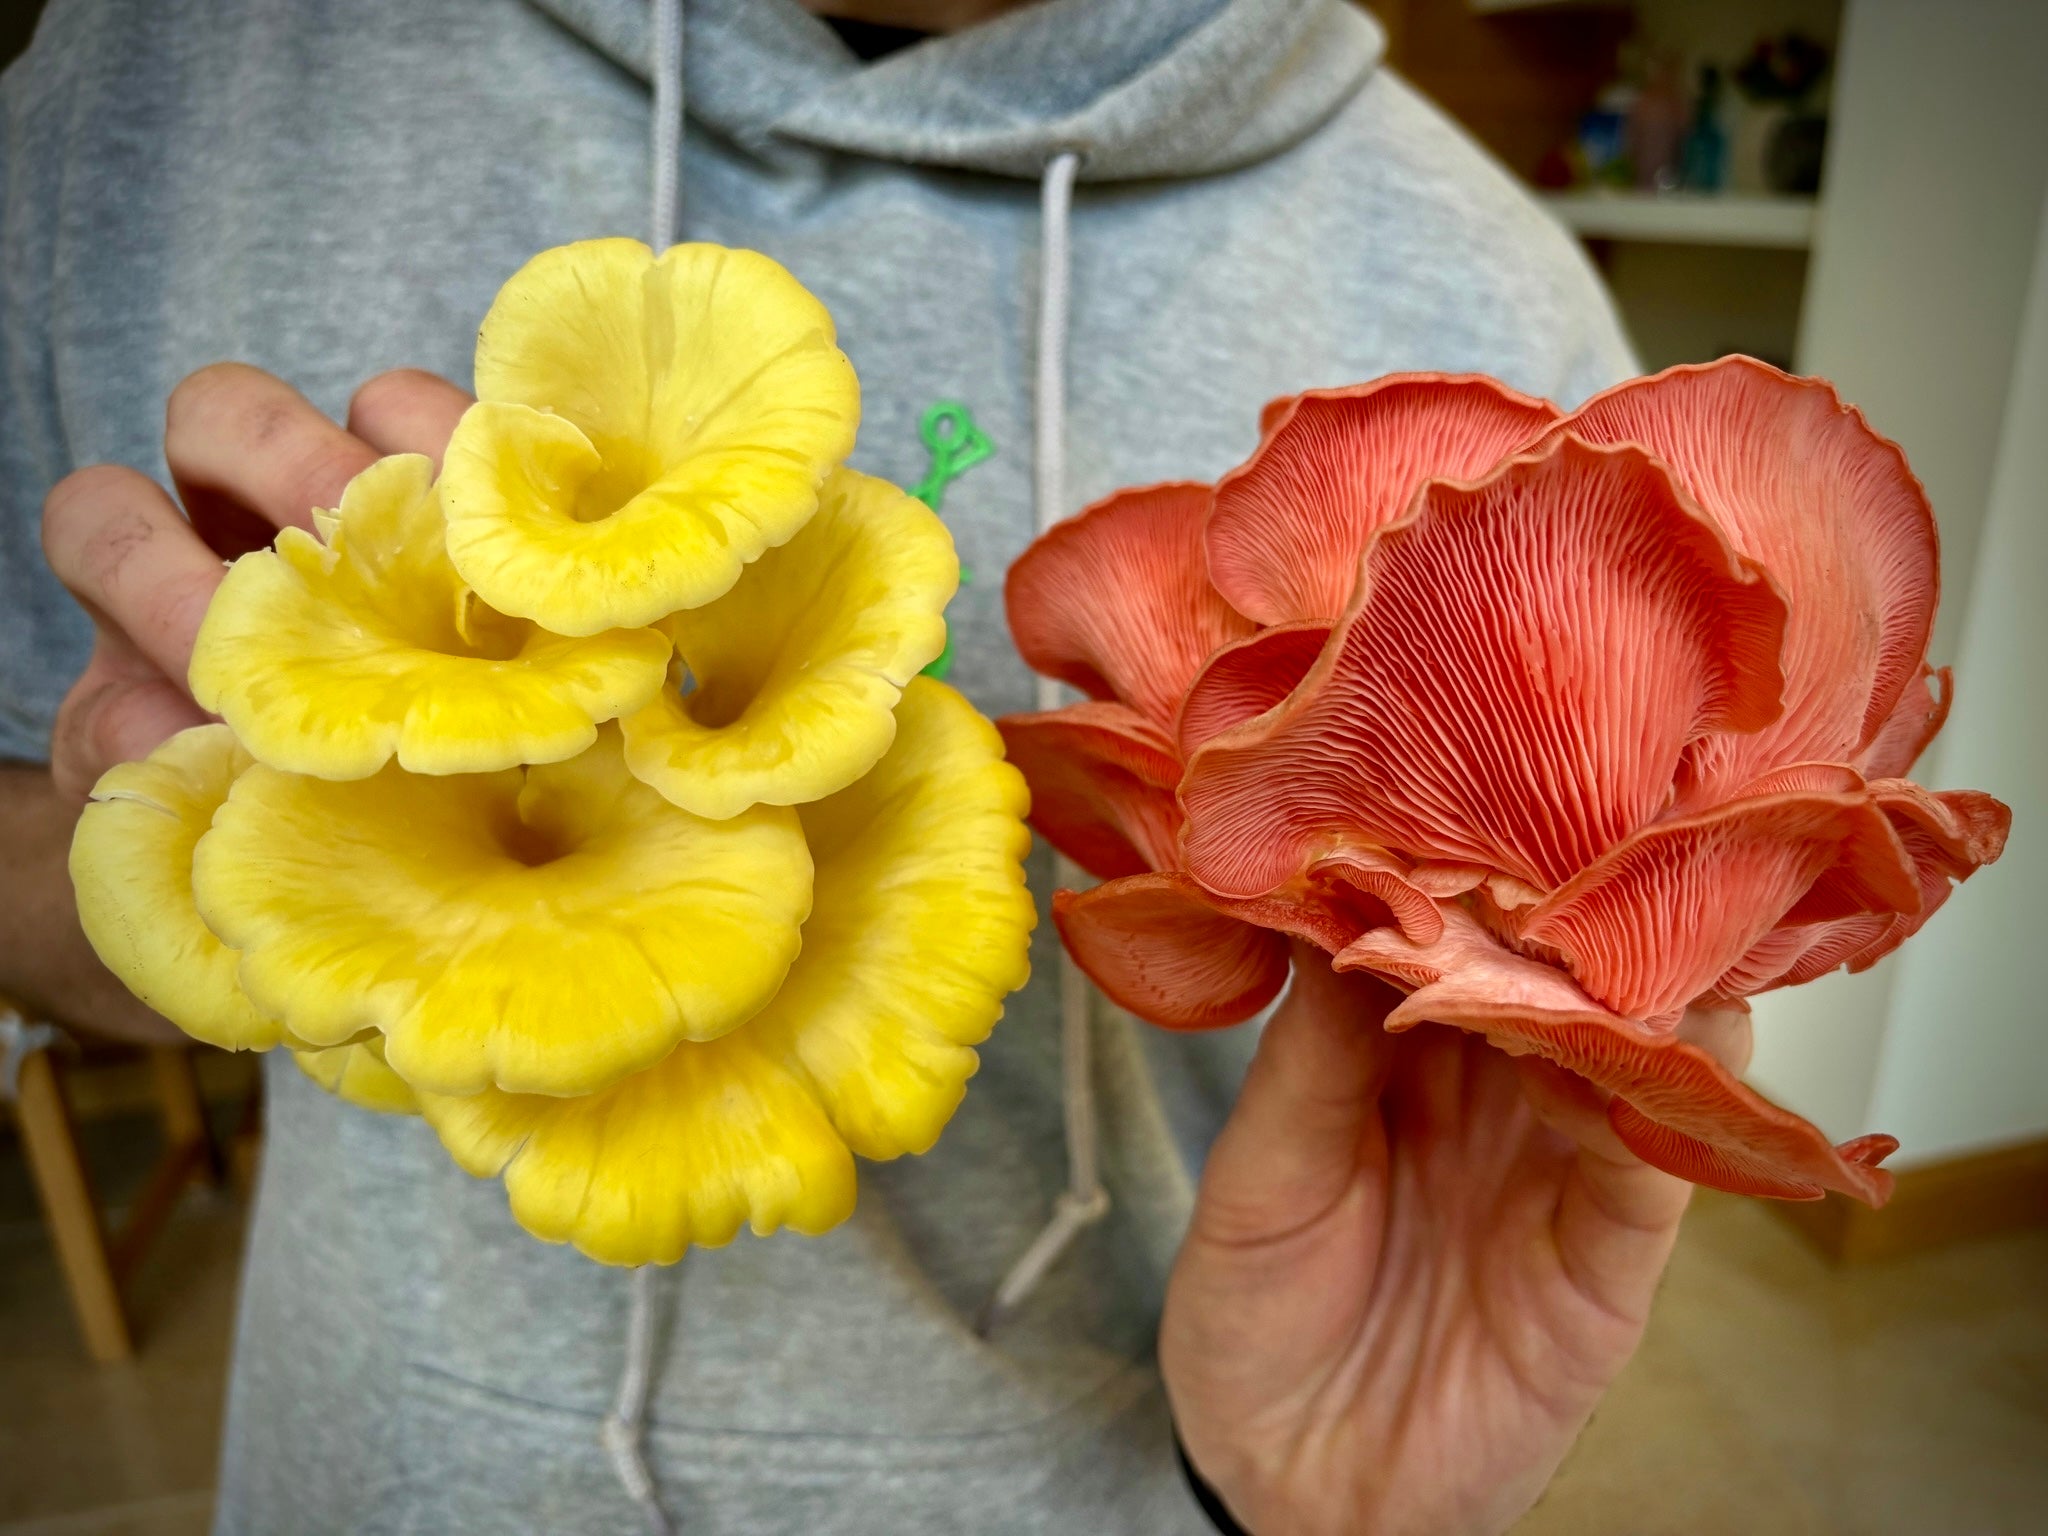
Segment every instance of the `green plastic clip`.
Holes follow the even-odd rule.
[[[970,410],[961,402],[941,400],[924,411],[919,427],[920,437],[931,456],[930,468],[924,480],[909,493],[936,511],[942,510],[945,490],[952,481],[993,454],[993,445],[973,420]]]
[[[968,408],[958,401],[940,400],[923,412],[919,427],[920,437],[930,455],[930,467],[924,479],[909,492],[936,512],[941,509],[947,487],[970,468],[994,454],[993,444],[975,423]],[[954,644],[950,629],[942,654],[924,669],[924,674],[941,680],[949,673],[954,657]],[[974,580],[972,569],[963,565],[959,574],[962,587]]]

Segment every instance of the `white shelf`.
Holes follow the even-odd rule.
[[[1665,194],[1619,191],[1587,191],[1539,194],[1542,203],[1579,236],[1629,241],[1802,249],[1810,245],[1817,214],[1817,201],[1812,197],[1746,194]]]

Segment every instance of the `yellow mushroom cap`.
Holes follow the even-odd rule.
[[[946,685],[918,677],[903,691],[895,743],[868,776],[800,812],[816,865],[815,904],[803,931],[803,951],[773,1002],[739,1028],[711,1042],[682,1044],[657,1064],[598,1093],[575,1099],[489,1092],[461,1098],[422,1094],[422,1110],[459,1164],[480,1177],[503,1175],[514,1215],[528,1231],[614,1265],[675,1261],[690,1244],[722,1245],[742,1227],[820,1233],[846,1218],[854,1203],[853,1153],[879,1159],[928,1150],[957,1106],[1006,995],[1025,982],[1035,910],[1023,880],[1028,796],[993,727]]]
[[[243,952],[241,982],[251,997],[311,1046],[337,1045],[378,1030],[390,1066],[417,1089],[462,1094],[494,1086],[542,1094],[585,1094],[655,1062],[680,1040],[714,1038],[752,1015],[774,994],[798,949],[798,929],[811,905],[811,862],[794,813],[767,807],[717,823],[682,812],[626,773],[615,727],[606,726],[591,750],[568,762],[486,775],[414,776],[390,766],[368,779],[334,783],[255,765],[242,776],[197,849],[193,879],[202,913]]]
[[[676,683],[687,673],[692,692],[672,685],[622,722],[628,764],[635,774],[678,805],[707,817],[728,817],[755,803],[802,804],[837,792],[871,769],[891,745],[900,690],[945,646],[943,611],[958,585],[958,564],[948,532],[934,513],[887,482],[842,468],[826,484],[817,514],[788,543],[758,558],[722,598],[673,616],[663,626],[676,645]]]
[[[780,265],[757,253],[705,244],[678,244],[657,257],[637,241],[604,238],[555,248],[534,258],[503,287],[481,327],[475,367],[479,402],[463,416],[447,449],[442,484],[450,555],[463,577],[491,606],[569,636],[644,625],[726,593],[747,563],[790,538],[815,511],[819,484],[852,449],[859,416],[859,385],[823,305]]]
[[[385,1061],[381,1040],[373,1036],[363,1041],[324,1049],[293,1051],[294,1063],[321,1088],[348,1103],[380,1114],[418,1115],[419,1101],[412,1089]]]
[[[202,725],[166,739],[146,760],[117,765],[100,778],[74,832],[68,863],[81,924],[101,962],[139,999],[192,1037],[225,1049],[269,1050],[281,1041],[280,1025],[253,1006],[237,982],[238,956],[209,929],[196,907],[193,884],[193,851],[250,759],[224,725]]]
[[[195,644],[189,677],[196,701],[221,715],[258,759],[274,767],[335,779],[365,778],[393,759],[416,774],[475,773],[572,757],[592,744],[598,723],[643,706],[661,685],[669,653],[665,638],[649,629],[618,629],[572,640],[491,611],[461,582],[447,556],[443,520],[428,459],[417,454],[382,459],[349,482],[338,510],[319,519],[326,543],[294,527],[281,530],[274,550],[251,553],[236,561],[210,604]]]

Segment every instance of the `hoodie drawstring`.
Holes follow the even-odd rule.
[[[600,1424],[599,1439],[622,1489],[640,1510],[649,1536],[672,1536],[676,1528],[665,1511],[643,1454],[645,1415],[652,1382],[655,1292],[660,1271],[656,1265],[641,1265],[629,1275],[629,1310],[625,1357],[612,1409]],[[652,0],[652,114],[650,152],[650,245],[656,256],[675,244],[680,234],[681,157],[684,121],[683,0]]]
[[[653,0],[652,41],[651,217],[650,244],[657,255],[674,244],[680,235],[681,154],[684,122],[683,29],[683,0]]]
[[[1090,983],[1064,950],[1060,960],[1062,1102],[1068,1171],[1067,1187],[1056,1199],[1050,1220],[1003,1278],[976,1324],[984,1336],[1025,1299],[1083,1229],[1105,1216],[1111,1201],[1101,1181],[1093,1081]],[[1080,155],[1067,150],[1049,160],[1042,178],[1041,284],[1035,406],[1034,496],[1037,528],[1042,533],[1064,516],[1065,394],[1071,272],[1070,217]],[[612,1410],[601,1423],[600,1440],[622,1488],[641,1511],[650,1536],[674,1536],[641,1448],[654,1349],[653,1315],[658,1269],[650,1265],[632,1270],[625,1360]],[[652,0],[652,79],[650,243],[657,255],[679,238],[683,125],[683,0]],[[1060,707],[1059,683],[1041,677],[1036,701],[1041,711]],[[1056,862],[1058,884],[1078,884],[1081,875],[1064,858]]]
[[[1091,986],[1064,948],[1060,957],[1062,1099],[1068,1170],[1067,1188],[1056,1198],[1051,1218],[1006,1274],[977,1320],[977,1332],[986,1337],[1035,1287],[1083,1228],[1101,1219],[1109,1211],[1109,1196],[1101,1181],[1093,1084]],[[1042,534],[1065,515],[1065,396],[1071,272],[1070,215],[1080,155],[1066,150],[1047,163],[1042,180],[1041,284],[1035,407],[1034,493],[1037,529]],[[1044,712],[1061,706],[1060,683],[1041,676],[1037,682],[1037,708]],[[1056,860],[1056,884],[1079,885],[1081,873],[1063,858]]]
[[[666,1514],[641,1449],[652,1370],[654,1335],[654,1291],[660,1271],[657,1266],[643,1265],[632,1270],[629,1279],[629,1314],[625,1359],[612,1410],[601,1423],[599,1439],[626,1494],[641,1511],[649,1536],[672,1536],[675,1529]]]

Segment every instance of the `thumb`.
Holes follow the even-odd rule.
[[[1399,994],[1363,973],[1336,974],[1323,952],[1296,940],[1291,990],[1266,1027],[1234,1108],[1207,1160],[1194,1216],[1194,1234],[1205,1240],[1236,1246],[1267,1241],[1298,1231],[1327,1212],[1354,1183],[1362,1159],[1384,1157],[1377,1100],[1390,1066],[1395,1043],[1381,1027]]]

